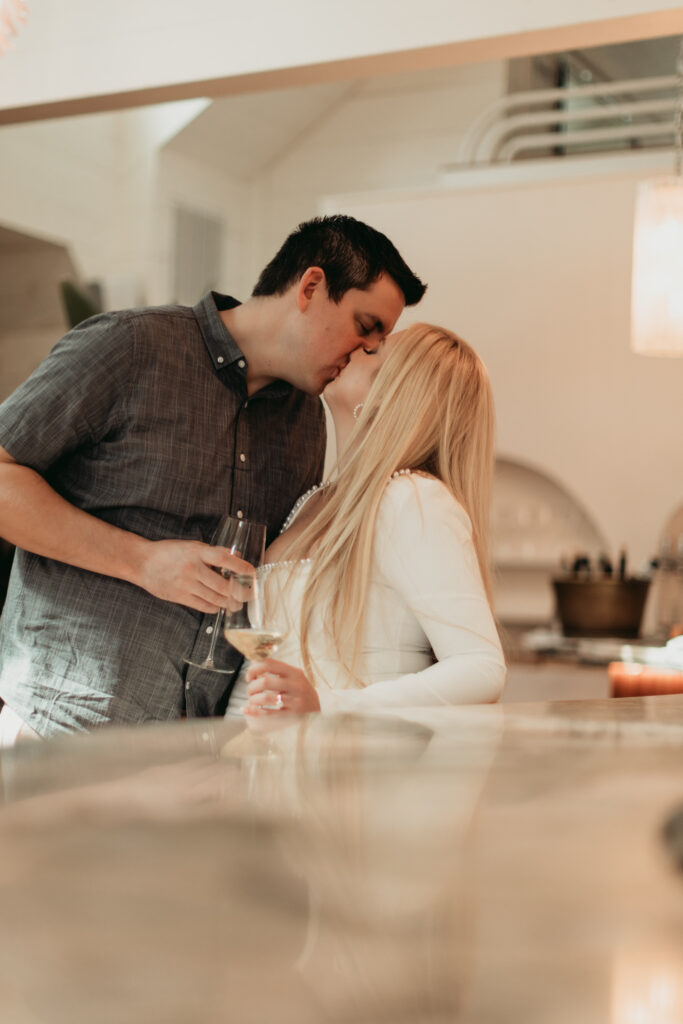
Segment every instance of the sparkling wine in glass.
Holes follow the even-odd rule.
[[[212,539],[212,544],[227,548],[233,554],[256,567],[262,562],[265,547],[266,525],[242,518],[225,516],[221,521]],[[222,667],[216,663],[217,644],[223,633],[223,624],[227,613],[225,609],[220,609],[215,618],[212,628],[210,646],[204,661],[195,661],[190,658],[184,659],[188,664],[201,669],[230,675],[235,671],[234,667]],[[216,568],[224,577],[233,580],[238,578],[251,581],[255,578],[251,576],[239,577],[229,570]],[[234,584],[232,589],[238,594],[240,584]]]
[[[251,662],[262,661],[272,656],[286,637],[288,628],[285,616],[285,608],[280,591],[265,593],[268,577],[261,577],[258,573],[252,577],[232,577],[234,611],[226,613],[223,627],[225,639]],[[279,710],[282,705],[261,705],[268,710]]]
[[[267,659],[276,652],[285,635],[281,633],[249,626],[241,626],[233,627],[226,625],[224,629],[225,638],[241,653],[250,661],[259,661]]]

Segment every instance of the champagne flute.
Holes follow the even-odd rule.
[[[213,545],[227,548],[229,552],[256,566],[262,561],[265,547],[266,525],[242,518],[238,518],[227,515],[221,520],[212,540]],[[202,661],[195,661],[188,657],[184,659],[186,663],[195,667],[224,674],[231,674],[235,671],[234,666],[225,668],[216,664],[216,650],[219,637],[222,633],[222,628],[226,612],[225,608],[221,608],[217,614],[213,623],[210,646],[206,658]],[[231,579],[237,575],[226,569],[215,568],[225,577]],[[253,579],[249,576],[244,578]]]
[[[287,634],[287,624],[284,618],[284,609],[279,592],[277,596],[280,600],[275,604],[273,594],[264,595],[266,579],[258,573],[254,576],[244,576],[232,575],[234,611],[226,613],[223,628],[225,639],[251,662],[264,660],[274,655]],[[282,710],[282,698],[278,694],[278,702],[273,705],[261,705],[266,710]]]

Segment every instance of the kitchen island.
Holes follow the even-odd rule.
[[[519,1024],[669,1024],[683,1019],[683,874],[676,862],[677,812],[683,805],[683,696],[480,706],[393,715],[281,718],[268,730],[247,729],[241,722],[195,720],[28,743],[0,755],[5,798],[0,810],[0,1020],[9,1024],[195,1024],[293,1023]]]

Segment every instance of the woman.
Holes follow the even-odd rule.
[[[297,712],[350,710],[497,701],[504,681],[505,664],[493,618],[487,555],[487,522],[493,455],[493,407],[487,371],[469,345],[443,328],[419,324],[389,338],[375,356],[358,350],[338,379],[324,392],[334,420],[340,458],[337,478],[300,499],[282,534],[269,548],[266,565],[260,569],[268,602],[280,600],[289,620],[289,632],[275,659],[254,663],[240,676],[227,713],[266,714],[275,707]]]

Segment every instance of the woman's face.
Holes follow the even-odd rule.
[[[366,354],[361,347],[351,354],[349,362],[336,379],[327,385],[323,393],[325,400],[333,413],[337,411],[347,411],[352,413],[354,408],[360,403],[364,403],[373,382],[385,360],[402,332],[395,332],[379,344],[378,351],[374,354]]]

